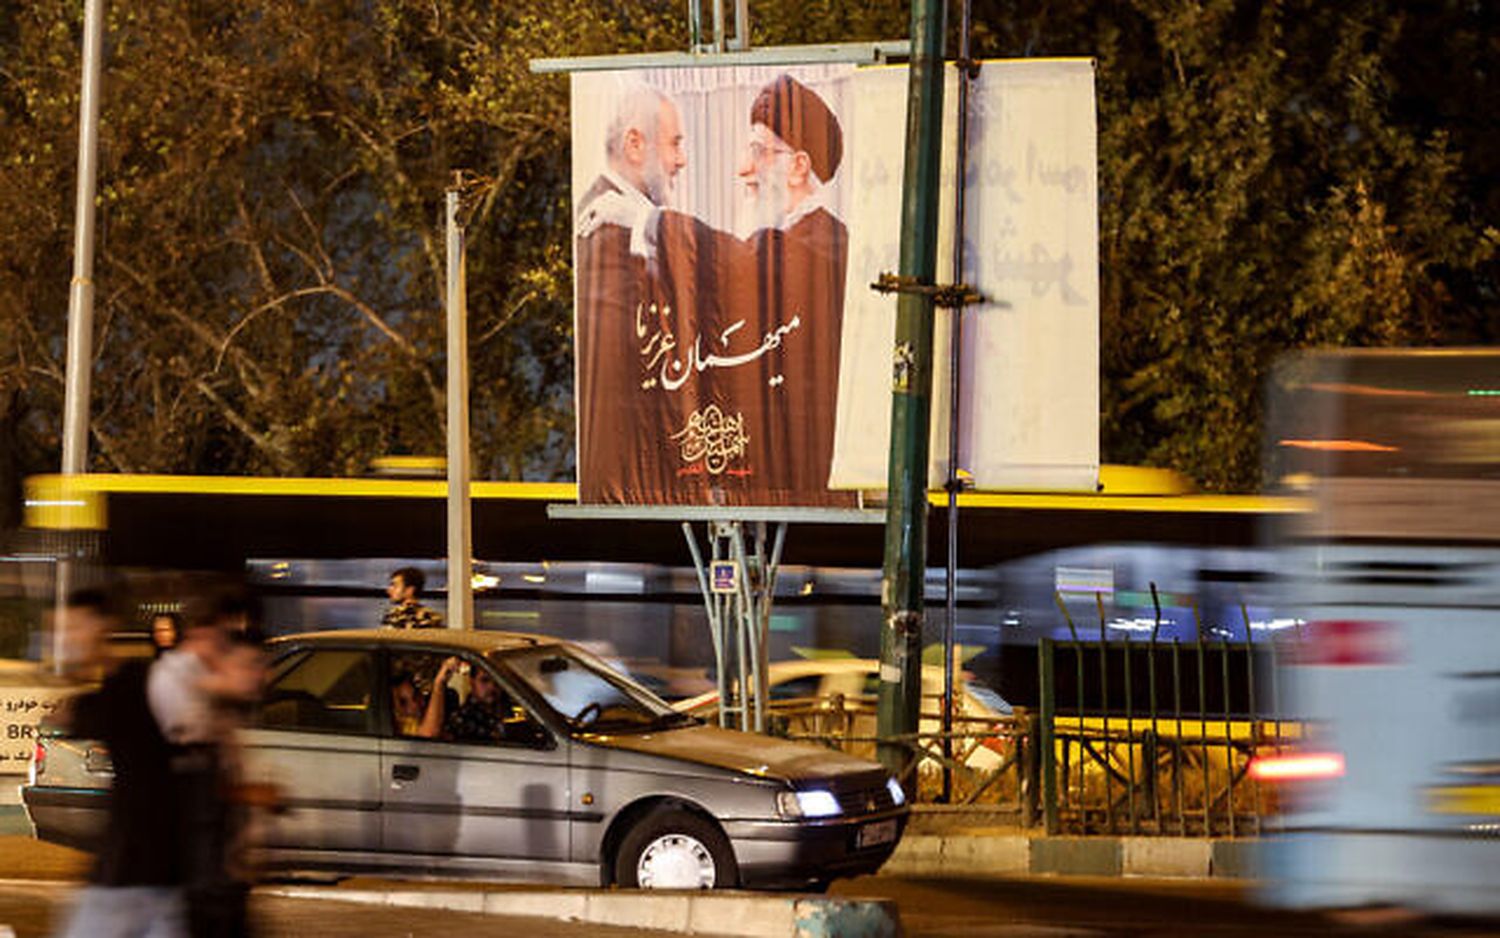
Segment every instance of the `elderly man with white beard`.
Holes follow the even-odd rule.
[[[853,494],[829,491],[848,240],[846,227],[829,206],[825,191],[843,160],[841,124],[819,94],[785,73],[763,87],[750,107],[750,139],[736,175],[749,202],[752,231],[744,239],[711,227],[693,216],[663,208],[643,209],[619,199],[599,200],[594,223],[605,217],[630,223],[632,250],[646,258],[655,286],[675,315],[668,321],[647,323],[640,359],[642,382],[665,396],[687,392],[685,418],[657,441],[657,457],[675,465],[678,481],[674,501],[717,504],[853,504]]]

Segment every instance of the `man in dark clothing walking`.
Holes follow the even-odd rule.
[[[195,602],[178,647],[162,656],[153,666],[146,690],[152,713],[174,750],[170,764],[176,800],[179,856],[189,932],[195,938],[238,938],[250,934],[247,903],[249,886],[233,854],[244,825],[244,808],[226,796],[238,784],[237,714],[252,704],[258,693],[261,677],[255,640],[247,634],[255,622],[255,605],[248,597],[233,591],[210,594]],[[251,653],[249,669],[238,663],[240,648]]]
[[[114,780],[104,839],[94,867],[62,934],[82,938],[181,938],[187,934],[181,885],[178,822],[171,763],[173,749],[161,732],[147,703],[146,686],[151,659],[125,662],[106,678],[99,689],[73,700],[62,720],[74,735],[99,740],[107,746],[113,763]],[[87,593],[73,596],[68,614],[107,617],[103,595]]]

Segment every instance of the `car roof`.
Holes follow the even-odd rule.
[[[274,646],[296,644],[339,644],[351,642],[378,646],[419,645],[483,654],[493,651],[536,646],[561,644],[561,640],[548,636],[525,633],[485,630],[466,630],[446,628],[412,629],[366,629],[335,630],[301,633],[276,638],[270,643]]]

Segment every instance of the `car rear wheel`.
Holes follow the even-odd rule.
[[[682,809],[669,808],[652,811],[629,831],[622,841],[616,857],[615,879],[621,886],[648,889],[695,889],[730,888],[737,884],[737,870],[732,851],[725,837],[712,822]]]

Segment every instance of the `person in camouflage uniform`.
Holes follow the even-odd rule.
[[[392,605],[383,615],[381,622],[382,628],[439,628],[444,625],[442,616],[426,607],[419,600],[426,580],[419,569],[412,567],[403,567],[392,573],[387,589],[387,593]]]

